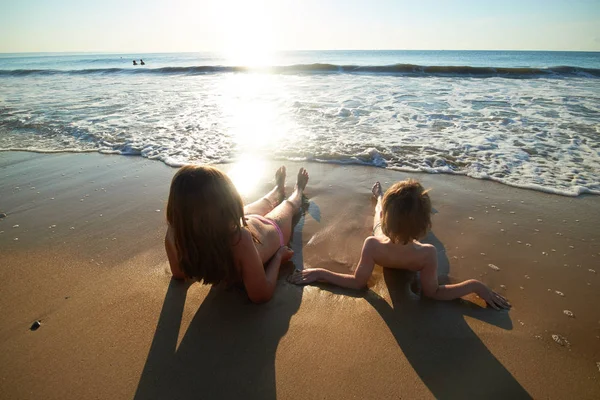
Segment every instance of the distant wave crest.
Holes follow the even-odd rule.
[[[149,68],[104,68],[69,70],[32,69],[0,70],[0,76],[57,75],[132,74],[185,75],[243,72],[256,72],[286,74],[316,74],[320,73],[373,74],[381,74],[420,77],[438,76],[463,77],[500,77],[520,79],[553,77],[558,78],[569,77],[600,78],[600,69],[568,66],[560,66],[544,68],[532,68],[520,67],[516,68],[498,67],[444,66],[425,66],[410,64],[399,64],[379,66],[317,64],[301,64],[285,66],[258,67],[209,65],[201,66]]]

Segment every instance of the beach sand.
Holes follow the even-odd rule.
[[[94,154],[48,154],[0,152],[0,211],[8,215],[0,220],[0,399],[152,399],[222,398],[271,399],[523,398],[592,399],[600,398],[600,230],[600,198],[589,195],[571,199],[458,176],[415,174],[365,167],[309,163],[308,209],[296,226],[292,242],[294,259],[282,268],[274,299],[264,305],[252,305],[240,291],[172,281],[163,247],[166,204],[170,180],[177,170],[144,158]],[[425,240],[437,246],[441,273],[453,281],[476,277],[511,300],[513,307],[508,313],[489,309],[475,296],[452,302],[437,302],[419,298],[410,291],[411,274],[377,269],[368,291],[342,290],[326,284],[298,288],[285,280],[295,267],[323,267],[346,272],[357,263],[362,242],[372,228],[371,184],[379,179],[384,187],[408,177],[420,179],[431,191],[434,212],[432,233]],[[245,172],[243,196],[250,202],[272,187],[276,161],[268,161],[257,170],[233,164],[221,166],[233,174]],[[298,163],[288,163],[288,193],[292,190]],[[38,330],[29,330],[35,320],[42,321]]]

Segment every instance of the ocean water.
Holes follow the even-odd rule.
[[[19,150],[46,152],[95,152],[142,156],[176,166],[188,163],[228,163],[247,156],[269,158],[372,165],[392,169],[466,175],[478,179],[490,179],[510,185],[565,195],[600,194],[600,53],[554,52],[418,51],[307,51],[279,53],[267,59],[237,60],[210,53],[160,54],[0,54],[0,151]],[[132,59],[144,59],[146,66],[132,66]]]

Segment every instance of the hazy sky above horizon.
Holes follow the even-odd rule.
[[[0,52],[168,52],[191,51],[262,52],[275,50],[324,49],[403,49],[567,50],[600,51],[600,0],[506,0],[502,2],[479,0],[460,0],[456,1],[434,0],[409,1],[401,0],[253,0],[220,0],[214,1],[192,0],[106,0],[102,1],[60,0],[0,0]]]

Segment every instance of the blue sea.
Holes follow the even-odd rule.
[[[465,175],[477,179],[489,179],[509,185],[572,196],[584,193],[600,194],[600,52],[458,51],[301,51],[277,53],[265,58],[237,62],[215,53],[121,54],[0,54],[0,151],[21,150],[41,152],[94,152],[140,156],[177,166],[187,163],[228,163],[246,157],[371,165],[391,169]],[[134,66],[133,61],[143,59],[147,64]]]

